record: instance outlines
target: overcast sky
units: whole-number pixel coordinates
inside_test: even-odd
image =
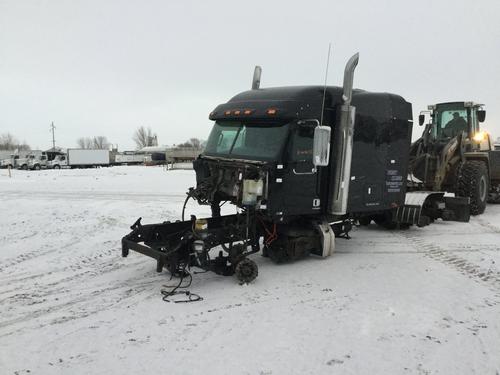
[[[360,51],[360,60],[355,77],[355,87],[370,90],[397,93],[413,104],[414,117],[429,104],[440,101],[471,100],[486,104],[487,118],[484,127],[496,136],[500,136],[500,1],[354,1],[172,1],[87,1],[38,1],[0,0],[0,133],[10,132],[33,147],[46,149],[51,146],[50,123],[55,121],[57,145],[75,148],[77,137],[103,135],[122,150],[133,149],[132,133],[140,125],[150,126],[158,135],[160,144],[175,144],[192,137],[207,138],[211,125],[207,115],[218,104],[226,101],[239,91],[249,89],[254,65],[263,66],[262,87],[323,83],[328,43],[332,42],[333,50],[328,84],[341,85],[343,68],[347,59],[355,52]],[[413,134],[420,134],[422,129],[415,125]]]

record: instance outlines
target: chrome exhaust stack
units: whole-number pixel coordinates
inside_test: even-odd
[[[336,166],[335,167],[335,176],[333,188],[333,198],[329,210],[331,214],[338,215],[346,215],[347,209],[351,169],[355,112],[355,107],[351,105],[353,85],[354,72],[359,60],[359,53],[355,53],[348,61],[345,67],[343,87],[342,104],[338,106],[337,124],[334,137],[334,149]]]
[[[254,73],[252,81],[252,90],[256,90],[260,88],[260,83],[261,79],[262,69],[260,66],[255,66]]]

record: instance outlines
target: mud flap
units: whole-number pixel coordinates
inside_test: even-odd
[[[470,203],[468,197],[444,197],[445,207],[446,212],[443,215],[443,220],[455,221],[462,222],[469,222],[470,218]]]
[[[447,221],[469,222],[470,218],[469,198],[457,197],[446,197],[444,192],[430,192],[420,191],[418,192],[410,192],[406,194],[405,204],[393,210],[393,221],[397,223],[406,224],[415,224],[421,227],[429,224],[436,219],[441,219]]]
[[[314,253],[324,258],[332,255],[335,250],[335,235],[333,230],[330,225],[327,221],[324,221],[315,225],[320,235],[321,253]]]

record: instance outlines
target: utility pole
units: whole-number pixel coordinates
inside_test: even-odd
[[[52,137],[53,150],[55,151],[55,130],[56,126],[55,128],[53,121],[51,124],[51,125]]]

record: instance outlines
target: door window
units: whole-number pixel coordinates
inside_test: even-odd
[[[295,162],[312,162],[313,147],[314,129],[313,127],[298,127],[294,134],[292,145],[291,156],[291,160]]]

